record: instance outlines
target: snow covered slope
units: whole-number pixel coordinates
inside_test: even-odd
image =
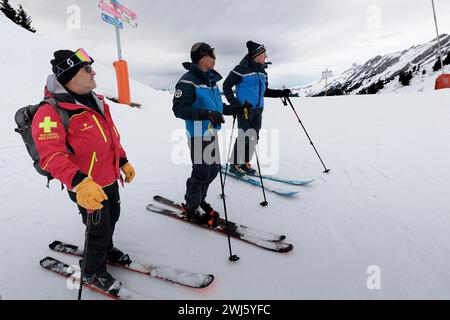
[[[384,88],[379,91],[379,93],[406,92],[413,92],[432,91],[434,88],[434,82],[441,71],[433,71],[433,67],[437,60],[436,54],[437,50],[437,41],[434,39],[427,43],[415,46],[400,52],[391,53],[383,56],[379,55],[371,59],[362,65],[354,64],[351,68],[336,76],[328,79],[328,94],[356,94],[369,87],[376,84],[380,81],[384,83]],[[298,92],[300,96],[318,96],[324,94],[325,80],[314,82],[308,85],[297,88],[294,91]],[[450,51],[450,36],[443,34],[440,39],[442,48],[443,58],[444,60]],[[399,75],[401,71],[408,72],[412,72],[412,78],[410,86],[402,86],[399,81]]]
[[[450,183],[448,142],[450,138],[450,91],[389,95],[292,99],[302,119],[331,173],[325,176],[318,160],[290,109],[283,107],[278,99],[269,100],[264,115],[264,128],[279,130],[280,175],[295,178],[315,178],[313,185],[300,189],[301,194],[290,200],[268,193],[269,207],[259,207],[262,197],[259,189],[228,178],[226,190],[229,218],[261,229],[286,234],[295,247],[290,254],[276,254],[232,239],[233,252],[242,258],[235,264],[229,263],[226,237],[145,211],[145,206],[156,193],[181,200],[185,190],[185,181],[190,173],[190,164],[175,164],[177,146],[183,145],[184,122],[173,117],[170,96],[132,81],[133,100],[142,103],[142,109],[133,109],[111,102],[112,113],[122,136],[122,142],[137,172],[135,181],[121,190],[122,210],[115,237],[115,244],[137,259],[215,274],[216,280],[212,286],[203,290],[188,289],[116,269],[110,269],[126,286],[147,296],[159,299],[258,299],[361,298],[365,299],[422,298],[450,298],[450,241],[449,196]],[[49,254],[76,265],[78,259],[53,253],[46,246],[55,239],[82,245],[84,229],[75,206],[56,181],[47,190],[44,178],[36,174],[18,134],[14,132],[13,114],[19,107],[40,100],[52,52],[57,48],[5,21],[0,17],[0,36],[9,46],[0,46],[0,56],[9,58],[0,60],[0,182],[0,294],[3,299],[75,299],[78,292],[68,290],[63,279],[42,269],[38,261]],[[94,64],[97,73],[98,93],[112,93],[115,83],[112,69]],[[381,290],[367,289],[368,266],[379,266],[381,273]],[[208,200],[221,212],[220,186],[218,178],[210,188]],[[86,299],[103,299],[101,295],[85,290],[83,294]],[[229,117],[224,129],[232,127]]]

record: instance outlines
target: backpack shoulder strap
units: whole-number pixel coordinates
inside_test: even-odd
[[[57,101],[53,98],[46,98],[42,101],[45,103],[47,103],[49,104],[57,111],[61,118],[66,132],[68,132],[69,124],[69,116],[67,110],[63,109],[64,108],[59,107]]]

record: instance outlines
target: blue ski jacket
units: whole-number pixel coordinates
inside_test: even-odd
[[[210,135],[210,120],[199,120],[199,109],[204,109],[217,112],[228,115],[232,114],[231,107],[223,104],[221,96],[217,82],[221,80],[222,76],[215,70],[205,72],[199,69],[197,65],[186,61],[183,65],[188,72],[183,75],[178,82],[175,88],[175,92],[173,100],[173,111],[176,117],[180,118],[185,120],[187,134],[191,137],[205,136]],[[217,129],[220,130],[220,125]]]

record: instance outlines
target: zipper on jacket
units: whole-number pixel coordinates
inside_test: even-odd
[[[91,175],[95,162],[97,162],[97,157],[96,152],[93,152],[91,160],[91,162],[88,173],[88,176],[91,177]]]
[[[260,76],[258,71],[256,71],[258,77],[259,85],[259,91],[258,104],[256,108],[259,108],[261,105],[261,91],[262,93],[261,87],[262,85]]]
[[[107,143],[107,139],[105,134],[96,116],[94,115],[92,115],[92,116],[98,127],[104,139],[105,143]]]

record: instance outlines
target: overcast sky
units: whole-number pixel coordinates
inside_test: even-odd
[[[265,44],[270,60],[273,64],[269,70],[269,82],[271,87],[303,85],[320,78],[322,69],[329,68],[336,74],[343,71],[354,63],[363,63],[377,54],[384,54],[405,49],[417,44],[427,42],[436,37],[430,0],[278,0],[274,1],[262,0],[122,0],[121,4],[138,13],[138,28],[134,29],[126,25],[121,34],[124,59],[128,61],[131,76],[155,88],[172,88],[184,71],[181,63],[188,60],[192,44],[199,41],[207,42],[216,48],[217,58],[216,69],[225,77],[247,52],[245,44],[249,40]],[[31,17],[40,36],[72,50],[82,47],[99,63],[109,66],[117,58],[116,39],[114,27],[102,21],[97,0],[9,0],[14,7],[21,3]],[[450,0],[435,0],[441,33],[450,33]],[[79,6],[80,14],[80,28],[73,28],[74,17],[73,5]]]

